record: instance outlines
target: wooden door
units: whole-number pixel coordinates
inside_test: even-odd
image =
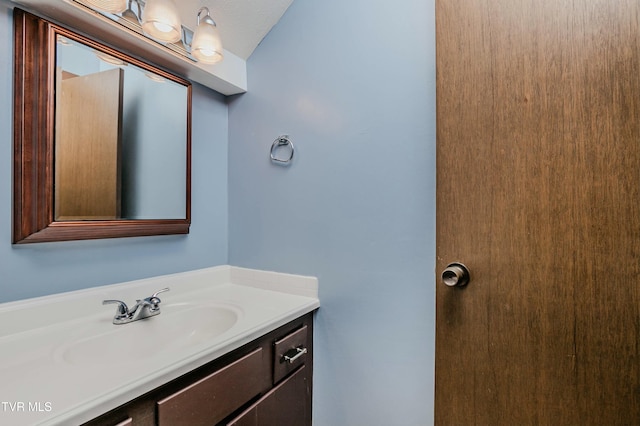
[[[466,289],[450,288],[437,281],[436,382],[436,425],[640,425],[640,289],[640,26],[640,3],[636,0],[436,0],[437,62],[437,275],[451,262],[458,261],[468,265],[472,278]]]
[[[99,220],[120,218],[121,204],[121,183],[120,168],[122,123],[123,73],[122,69],[116,68],[109,70],[82,76],[77,76],[58,69],[57,77],[59,88],[56,92],[55,187],[55,219],[63,221],[85,219]]]

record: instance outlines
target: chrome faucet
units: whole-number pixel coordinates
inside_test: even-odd
[[[156,292],[151,296],[141,300],[136,300],[136,305],[129,309],[124,301],[116,300],[104,300],[102,305],[111,304],[118,304],[117,310],[112,323],[118,325],[128,323],[160,314],[160,306],[161,301],[157,294],[171,290],[169,288],[165,288]]]

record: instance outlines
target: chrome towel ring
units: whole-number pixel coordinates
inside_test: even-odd
[[[281,165],[286,165],[290,163],[294,155],[294,146],[290,139],[288,135],[282,135],[275,139],[271,147],[270,153],[270,157],[272,161]],[[277,156],[278,151],[284,151],[288,149],[289,151],[288,158],[284,157]]]

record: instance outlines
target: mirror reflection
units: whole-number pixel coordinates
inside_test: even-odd
[[[130,219],[186,219],[187,188],[188,88],[184,85],[66,37],[57,35],[55,90],[54,221]]]

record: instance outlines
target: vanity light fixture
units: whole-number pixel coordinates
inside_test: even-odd
[[[208,64],[213,64],[223,60],[223,48],[220,35],[216,24],[211,15],[210,10],[206,7],[201,7],[197,14],[197,24],[195,32],[181,24],[177,7],[174,0],[64,0],[70,3],[75,3],[105,17],[137,34],[144,36],[185,57],[192,61],[198,61]],[[117,7],[111,7],[112,3],[118,3]]]
[[[84,0],[88,5],[94,8],[107,12],[116,14],[125,11],[127,7],[127,0]]]
[[[197,23],[191,47],[191,54],[199,61],[210,64],[220,62],[223,58],[223,51],[222,44],[216,24],[212,18],[208,7],[202,7],[197,14]],[[207,14],[203,17],[201,17],[204,11]]]
[[[119,23],[138,33],[143,33],[139,17],[141,16],[141,8],[139,0],[129,0],[128,6],[126,10],[122,12],[121,17],[116,21]],[[137,14],[133,9],[133,5],[134,1],[137,7]]]
[[[174,43],[180,40],[182,35],[181,25],[177,8],[173,0],[147,0],[142,13],[142,27],[144,32],[148,35],[160,41],[170,43]]]

